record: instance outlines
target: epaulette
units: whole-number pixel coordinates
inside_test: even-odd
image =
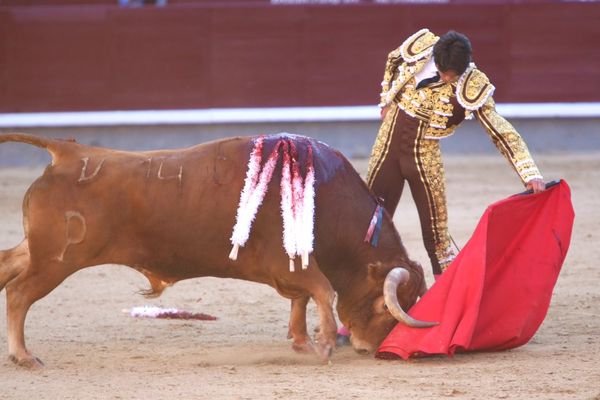
[[[438,41],[439,37],[435,35],[427,29],[422,29],[417,32],[405,40],[399,48],[403,60],[407,62],[415,62],[431,54],[432,53],[434,44]]]
[[[458,81],[456,89],[456,98],[461,106],[470,111],[475,111],[485,104],[488,99],[493,93],[495,88],[490,82],[487,76],[482,72],[476,68],[475,64],[471,63],[465,72],[461,76]]]

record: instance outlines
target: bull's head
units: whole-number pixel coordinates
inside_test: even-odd
[[[414,319],[404,311],[414,304],[419,296],[423,295],[426,290],[426,286],[421,265],[410,262],[409,268],[399,267],[385,267],[379,263],[369,265],[368,271],[369,289],[359,302],[353,304],[350,309],[340,308],[338,302],[338,312],[342,321],[352,333],[351,342],[355,350],[363,355],[373,352],[381,343],[398,322],[403,323],[409,326],[421,328],[435,326],[437,322],[427,322]]]

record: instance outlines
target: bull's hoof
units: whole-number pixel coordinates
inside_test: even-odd
[[[317,355],[324,363],[328,363],[333,351],[333,346],[332,346],[328,344],[323,344],[317,343],[315,344],[314,344],[313,348]]]
[[[336,336],[336,347],[341,347],[348,346],[351,344],[349,335],[345,335],[341,334],[338,333]]]
[[[19,358],[13,355],[10,355],[9,358],[12,362],[21,367],[31,370],[38,370],[43,368],[44,364],[39,358],[34,356],[30,356]]]
[[[292,348],[296,353],[305,354],[309,354],[313,352],[313,346],[309,343],[304,342],[306,343],[294,343],[292,344]]]

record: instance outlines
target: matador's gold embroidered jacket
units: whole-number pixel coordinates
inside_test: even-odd
[[[512,125],[496,112],[495,105],[492,95],[495,89],[485,74],[472,63],[455,83],[438,82],[420,89],[416,88],[415,74],[419,72],[432,57],[433,46],[440,38],[426,29],[422,29],[411,36],[399,47],[391,52],[388,56],[383,79],[380,107],[384,107],[395,102],[405,113],[429,123],[423,139],[440,139],[451,135],[463,120],[475,117],[485,129],[498,149],[510,162],[524,183],[542,177],[530,154],[524,141]]]

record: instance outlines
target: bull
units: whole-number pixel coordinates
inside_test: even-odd
[[[27,311],[33,303],[48,294],[70,275],[83,268],[104,264],[119,264],[131,267],[145,275],[152,287],[144,294],[156,297],[168,286],[185,279],[207,276],[241,279],[266,284],[291,301],[288,337],[296,351],[315,351],[326,360],[335,346],[336,324],[333,309],[336,292],[338,318],[352,331],[351,342],[356,352],[373,352],[398,321],[414,326],[431,326],[428,322],[414,320],[403,311],[415,303],[426,287],[421,265],[410,260],[389,215],[383,214],[378,245],[373,246],[363,240],[378,201],[345,157],[327,145],[310,138],[286,134],[285,139],[293,142],[302,161],[311,146],[315,182],[314,249],[308,260],[309,268],[288,269],[288,258],[282,247],[282,217],[279,207],[279,174],[275,174],[253,223],[251,234],[235,261],[227,257],[232,246],[229,241],[247,165],[255,137],[236,137],[197,145],[186,149],[131,152],[82,145],[72,140],[61,140],[17,133],[0,135],[0,142],[20,142],[46,149],[53,157],[43,174],[27,190],[23,203],[24,240],[14,248],[0,251],[0,290],[6,288],[8,357],[18,365],[30,368],[41,367],[44,363],[26,349],[24,327]],[[320,329],[313,342],[307,332],[306,309],[311,297],[317,305]],[[264,138],[265,149],[270,150],[283,135]],[[280,159],[276,168],[282,169]]]

